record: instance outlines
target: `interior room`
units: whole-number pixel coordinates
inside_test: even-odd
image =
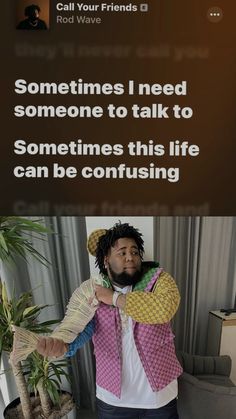
[[[178,402],[180,419],[211,418],[226,418],[233,419],[236,405],[236,217],[230,217],[55,217],[27,217],[45,226],[47,230],[41,238],[36,234],[29,235],[31,244],[47,261],[43,263],[28,252],[21,256],[14,257],[14,262],[6,262],[0,257],[1,263],[0,276],[9,296],[14,292],[18,299],[21,294],[33,290],[33,305],[47,305],[40,314],[39,318],[41,322],[64,318],[67,304],[73,291],[84,281],[99,274],[94,257],[87,252],[87,238],[95,229],[111,229],[116,222],[128,223],[138,229],[143,235],[145,253],[143,257],[144,261],[155,261],[175,279],[181,298],[180,306],[172,322],[176,352],[185,373],[179,378],[179,393]],[[89,341],[70,359],[68,367],[71,383],[63,380],[64,390],[72,391],[77,407],[67,418],[96,418],[95,395],[95,366],[92,341]],[[14,380],[10,372],[7,356],[3,352],[0,379],[0,411],[2,412],[8,404],[18,396]],[[0,235],[4,226],[0,220]]]

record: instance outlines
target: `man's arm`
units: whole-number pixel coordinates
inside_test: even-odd
[[[124,308],[125,313],[133,318],[136,322],[151,324],[164,324],[171,320],[175,314],[178,308],[180,300],[180,295],[176,284],[173,278],[167,273],[163,272],[160,276],[155,285],[153,292],[145,292],[135,291],[127,294],[126,296]],[[119,306],[119,300],[124,296],[120,296],[117,301],[117,305]]]
[[[88,325],[90,320],[94,316],[96,304],[98,304],[97,300],[95,301],[95,305],[91,306],[95,297],[94,286],[94,281],[91,279],[85,281],[74,291],[68,304],[66,314],[63,320],[53,333],[51,337],[41,337],[37,346],[37,350],[42,356],[59,357],[64,355],[68,356],[72,356],[76,351],[80,347],[88,340],[91,338],[94,330]],[[72,342],[70,341],[76,342],[73,348],[65,342]],[[84,297],[86,298],[87,304],[85,308]],[[82,310],[83,316],[80,316],[81,306]],[[85,295],[81,301],[81,294]],[[75,311],[75,306],[78,307]]]
[[[120,308],[124,310],[124,312],[135,320],[141,323],[154,324],[164,324],[171,320],[178,308],[180,300],[180,295],[176,284],[173,278],[168,273],[163,272],[155,284],[153,292],[137,291],[132,292],[125,295],[120,295],[117,300],[116,305]],[[112,305],[112,299],[114,291],[112,289],[108,289],[101,286],[95,286],[97,299],[105,304]]]
[[[81,332],[73,342],[67,345],[63,340],[49,337],[41,337],[37,345],[37,350],[40,354],[44,356],[55,357],[60,357],[64,355],[66,357],[70,357],[74,355],[77,351],[80,348],[88,341],[90,340],[94,332],[95,326],[95,322],[93,318],[87,325],[85,329]]]
[[[95,327],[95,319],[93,318],[87,325],[85,329],[81,332],[73,342],[68,345],[68,349],[66,353],[65,352],[65,357],[70,357],[76,354],[77,350],[81,348],[86,343],[90,340],[94,333]]]

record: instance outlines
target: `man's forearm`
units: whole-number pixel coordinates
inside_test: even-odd
[[[87,342],[91,339],[93,334],[94,334],[95,328],[95,321],[93,318],[87,325],[85,329],[81,332],[73,342],[68,345],[67,351],[65,354],[66,357],[70,357],[74,355],[77,351],[79,349]]]

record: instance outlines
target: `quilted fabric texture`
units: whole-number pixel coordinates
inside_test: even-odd
[[[168,285],[168,292],[171,298],[167,298],[167,312],[173,314],[177,308],[179,300],[179,296],[178,291],[173,279],[167,273],[162,273],[162,269],[155,269],[154,274],[148,284],[146,284],[145,291],[138,291],[131,293],[135,297],[130,304],[130,308],[129,313],[134,313],[141,312],[140,318],[147,320],[146,324],[142,319],[140,322],[134,321],[134,337],[137,349],[144,369],[153,391],[157,391],[163,388],[182,373],[182,369],[176,357],[173,340],[174,336],[171,330],[169,322],[162,324],[151,324],[157,316],[156,311],[161,308],[161,315],[157,318],[166,318],[168,314],[163,314],[165,310],[163,302],[156,309],[158,289],[164,292],[164,284]],[[117,308],[101,304],[96,313],[95,318],[96,322],[95,331],[93,338],[96,360],[97,384],[119,397],[121,393],[122,339],[121,319]],[[147,302],[143,308],[137,302],[141,294],[141,305],[145,299],[149,300],[155,293],[155,298],[152,302],[150,310]],[[170,300],[174,296],[177,302],[170,304]],[[159,286],[160,279],[164,282]],[[154,292],[148,292],[154,287]]]
[[[148,294],[142,291],[135,291],[127,295],[126,300],[125,313],[138,322],[150,324],[160,324],[169,322],[176,312],[178,308],[180,300],[180,297],[178,289],[174,280],[168,273],[162,272],[158,280],[155,285],[153,292]]]
[[[134,329],[134,337],[139,355],[144,369],[153,391],[157,391],[163,388],[174,379],[178,377],[182,372],[182,368],[176,358],[174,345],[173,341],[174,337],[169,323],[156,325],[147,325],[139,323],[136,323]]]
[[[121,327],[121,323],[118,309],[114,307],[103,304],[101,304],[100,308],[97,310],[95,318],[96,322],[95,333],[93,337],[94,349],[96,360],[96,381],[98,385],[109,391],[119,397],[121,393],[121,367],[122,369],[121,360],[122,346]]]
[[[141,290],[141,291],[145,290],[145,289],[150,282],[153,277],[155,277],[156,280],[157,278],[157,267],[156,267],[149,269],[143,276],[141,280],[135,285],[134,290],[134,291],[138,291]]]
[[[103,229],[98,229],[96,230],[95,230],[89,235],[87,243],[87,249],[92,256],[96,256],[96,254],[97,244],[100,237],[105,234],[107,230]]]

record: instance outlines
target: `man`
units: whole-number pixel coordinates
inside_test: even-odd
[[[96,296],[100,303],[95,315],[94,322],[88,324],[84,331],[68,348],[63,341],[52,339],[42,339],[38,345],[38,351],[44,355],[59,356],[67,351],[67,356],[73,354],[83,341],[87,339],[93,334],[93,339],[96,363],[97,405],[99,419],[119,419],[123,418],[132,419],[144,418],[167,419],[179,419],[176,407],[177,387],[177,377],[181,374],[182,370],[176,358],[170,322],[178,307],[180,298],[179,293],[173,278],[162,270],[156,262],[142,262],[144,252],[142,236],[138,230],[128,224],[119,223],[109,230],[98,230],[91,234],[88,243],[88,248],[92,254],[96,254],[96,263],[103,277],[104,286],[96,285]]]
[[[32,5],[27,6],[25,9],[25,13],[24,13],[27,18],[19,23],[17,27],[17,29],[28,30],[46,30],[47,28],[46,24],[43,20],[39,19],[40,7],[37,5],[32,4]]]

